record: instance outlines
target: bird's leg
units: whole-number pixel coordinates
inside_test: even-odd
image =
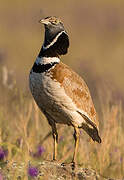
[[[58,135],[55,123],[53,124],[52,125],[52,131],[54,142],[54,149],[53,156],[53,160],[56,160],[57,155],[57,151],[58,139]]]
[[[73,157],[72,161],[73,165],[74,167],[75,165],[77,154],[79,142],[79,138],[80,132],[78,127],[74,127],[74,133],[75,145]]]
[[[51,119],[51,118],[47,112],[45,112],[46,117],[47,115],[48,122],[52,129],[52,133],[54,141],[54,149],[53,156],[53,160],[56,160],[57,154],[57,149],[58,139],[58,135],[56,125],[53,119]]]

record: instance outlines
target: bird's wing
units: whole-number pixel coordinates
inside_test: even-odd
[[[86,84],[82,78],[70,68],[66,65],[61,62],[55,66],[51,71],[51,78],[59,82],[64,89],[66,94],[70,97],[75,104],[77,108],[77,112],[78,112],[83,115],[84,119],[88,122],[87,123],[92,125],[95,126],[95,123],[98,127],[98,122],[95,108],[94,107],[90,94],[89,90]]]

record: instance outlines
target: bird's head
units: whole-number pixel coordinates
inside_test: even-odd
[[[53,31],[54,33],[59,31],[64,30],[64,26],[61,20],[58,18],[54,16],[50,16],[45,18],[40,20],[39,22],[43,24],[44,24],[45,28],[45,30]]]
[[[54,16],[50,16],[40,20],[39,22],[43,24],[44,24],[45,28],[45,37],[43,46],[45,50],[46,49],[47,49],[55,46],[54,50],[56,49],[57,54],[59,55],[66,54],[67,52],[67,50],[69,46],[69,39],[67,34],[64,28],[64,26],[61,20],[58,18]]]

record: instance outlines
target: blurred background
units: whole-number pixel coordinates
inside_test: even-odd
[[[67,64],[80,73],[91,87],[95,85],[95,81],[99,81],[100,79],[104,79],[104,81],[110,81],[109,84],[112,83],[110,86],[114,85],[118,91],[123,92],[124,90],[123,69],[124,63],[123,59],[124,53],[123,49],[124,37],[124,4],[123,0],[108,0],[100,1],[94,0],[93,2],[88,0],[78,1],[65,0],[61,1],[54,0],[50,2],[50,1],[22,1],[14,0],[11,2],[9,0],[1,1],[0,14],[0,33],[1,37],[0,44],[0,57],[1,69],[4,65],[16,78],[17,86],[24,90],[28,91],[28,74],[33,63],[39,51],[43,41],[44,35],[44,29],[42,25],[38,23],[39,19],[43,18],[50,15],[54,15],[60,17],[63,21],[70,38],[70,47],[68,55],[61,58]],[[93,84],[91,85],[90,84],[91,79]]]
[[[42,18],[52,15],[60,17],[64,23],[65,28],[69,35],[70,39],[70,47],[67,55],[61,57],[61,60],[82,76],[86,82],[89,88],[100,119],[100,128],[103,139],[108,137],[107,141],[103,143],[101,152],[99,148],[99,154],[103,155],[103,150],[105,154],[105,159],[100,160],[100,155],[98,155],[96,146],[91,148],[96,148],[95,154],[96,158],[86,158],[86,159],[92,167],[94,162],[99,161],[94,168],[98,170],[104,175],[110,175],[113,177],[123,177],[124,167],[123,155],[124,155],[123,129],[124,125],[123,120],[124,90],[124,0],[96,0],[92,1],[88,0],[76,0],[78,1],[66,0],[60,1],[54,0],[50,1],[46,0],[36,0],[38,1],[28,0],[12,0],[14,1],[7,0],[3,1],[1,0],[0,5],[0,113],[1,135],[1,143],[5,143],[6,148],[8,149],[8,143],[15,144],[17,139],[22,138],[25,143],[29,140],[29,133],[34,131],[32,123],[36,122],[35,137],[37,137],[37,141],[33,140],[38,143],[39,139],[46,135],[41,131],[44,126],[46,129],[46,134],[49,133],[50,129],[47,125],[47,121],[40,121],[45,118],[42,113],[35,107],[28,85],[29,72],[40,50],[44,37],[44,28],[38,21]],[[27,131],[24,129],[27,128],[28,133],[23,138],[21,130]],[[29,142],[28,147],[31,150],[30,146],[34,146],[33,142]],[[29,114],[29,118],[26,125],[24,120]],[[83,158],[79,158],[80,163],[85,160]],[[47,152],[47,141],[44,146]],[[24,124],[22,128],[18,123]],[[16,128],[20,126],[20,131]],[[44,157],[44,158],[48,157],[48,153]],[[114,173],[116,169],[119,173]],[[113,163],[113,157],[116,157]],[[83,148],[79,151],[83,152]],[[95,159],[93,163],[91,159]],[[86,157],[84,152],[83,157]],[[50,137],[50,143],[52,141]],[[85,140],[87,143],[87,138]],[[87,153],[88,146],[86,150]]]

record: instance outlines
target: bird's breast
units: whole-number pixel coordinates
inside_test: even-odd
[[[52,78],[50,72],[44,73],[34,73],[33,70],[30,74],[29,79],[29,83],[31,92],[36,102],[40,109],[44,112],[46,112],[51,115],[54,120],[58,123],[61,123],[70,125],[73,120],[74,119],[78,121],[79,118],[79,125],[82,120],[83,120],[81,116],[78,115],[78,113],[76,113],[76,109],[75,105],[72,101],[66,94],[64,89],[61,85],[61,83]]]
[[[29,77],[29,81],[31,92],[35,100],[40,107],[49,106],[54,106],[54,104],[62,105],[65,100],[65,92],[63,88],[61,87],[61,83],[51,78],[50,72],[44,73],[37,73],[31,72]]]

